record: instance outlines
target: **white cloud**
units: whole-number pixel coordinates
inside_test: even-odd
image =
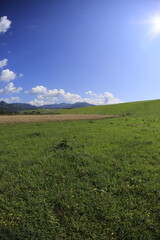
[[[8,69],[6,69],[2,71],[0,77],[0,81],[8,82],[15,79],[16,78],[16,74],[12,71]]]
[[[98,95],[94,93],[90,90],[86,92],[85,93],[85,94],[93,97],[97,97]]]
[[[93,93],[93,92],[89,90],[90,91],[85,92],[86,95],[92,95]]]
[[[69,103],[82,102],[83,101],[81,96],[77,94],[67,93],[69,92],[65,93],[63,97],[64,101],[65,102]]]
[[[0,18],[0,33],[4,33],[10,28],[11,22],[8,18],[7,20],[7,16],[4,16]]]
[[[29,102],[29,104],[37,106],[40,106],[48,104],[53,104],[51,103],[45,102],[44,100],[40,100],[36,99],[34,100]]]
[[[121,103],[122,101],[114,96],[113,94],[109,92],[105,92],[104,95],[105,102],[106,104],[110,104]]]
[[[112,104],[122,103],[122,101],[114,96],[113,94],[109,92],[105,92],[102,94],[96,94],[91,91],[87,91],[89,92],[84,93],[90,96],[87,98],[85,98],[86,101],[93,104],[97,105],[101,105]]]
[[[37,98],[39,99],[35,99],[34,102],[35,105],[39,105],[40,107],[40,103],[42,106],[44,103],[47,104],[59,103],[61,102],[74,103],[78,101],[82,101],[82,100],[81,96],[77,94],[73,94],[68,92],[66,92],[62,89],[56,89],[48,90],[46,87],[42,86],[35,86],[37,87],[30,89],[32,90],[25,92],[33,95],[38,95]],[[32,104],[33,104],[33,101],[29,102]]]
[[[18,97],[12,97],[8,98],[0,98],[0,101],[3,101],[7,103],[20,102],[20,98]]]
[[[0,61],[0,68],[2,68],[7,65],[8,59],[4,59]]]
[[[47,88],[43,86],[40,85],[39,87],[39,85],[33,88],[29,91],[24,92],[27,93],[28,93],[32,95],[45,94],[47,92]]]
[[[21,87],[16,88],[12,82],[11,82],[2,89],[0,89],[0,93],[5,94],[18,93],[23,90]]]
[[[99,105],[112,104],[121,103],[122,101],[114,96],[113,94],[109,92],[105,92],[102,94],[97,94],[91,91],[87,91],[85,94],[89,96],[87,97],[83,97],[77,94],[66,92],[62,89],[54,89],[50,90],[43,86],[36,86],[29,91],[25,92],[32,95],[36,95],[37,97],[36,99],[30,102],[30,104],[36,105],[39,106],[46,104],[62,103],[63,102],[70,103],[83,102],[87,102],[91,104]]]

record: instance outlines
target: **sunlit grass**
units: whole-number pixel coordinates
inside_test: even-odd
[[[31,110],[22,111],[21,113],[25,113],[42,114],[106,114],[125,115],[131,116],[146,117],[160,117],[160,100],[151,100],[149,101],[145,101],[135,102],[116,104],[112,105],[96,106],[80,108],[70,109],[39,109],[35,111]]]
[[[87,239],[137,239],[160,239],[159,216],[160,182],[159,174],[160,156],[159,144],[160,138],[160,122],[159,117],[144,118],[140,117],[124,117],[117,119],[95,120],[43,123],[0,125],[1,138],[0,153],[1,168],[0,169],[1,183],[0,187],[1,191],[0,200],[1,211],[0,218],[1,223],[0,239],[54,239],[59,240],[64,239],[68,240]]]

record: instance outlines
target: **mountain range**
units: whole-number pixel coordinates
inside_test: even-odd
[[[23,110],[36,109],[43,109],[41,108],[50,109],[68,109],[79,108],[83,107],[94,106],[93,104],[90,104],[86,102],[77,102],[73,104],[65,103],[54,104],[48,105],[39,106],[39,107],[30,104],[24,103],[15,103],[7,104],[6,102],[2,101],[0,103],[0,110],[6,111],[9,112],[15,112]]]

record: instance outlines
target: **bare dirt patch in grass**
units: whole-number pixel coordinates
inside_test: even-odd
[[[23,123],[38,122],[42,122],[59,121],[78,120],[82,120],[99,119],[104,119],[109,118],[120,117],[117,115],[97,115],[73,114],[61,114],[59,115],[26,115],[4,116],[0,116],[0,124],[15,123]]]

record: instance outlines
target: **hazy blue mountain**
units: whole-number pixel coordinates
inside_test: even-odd
[[[77,108],[90,106],[94,106],[94,105],[84,102],[78,102],[74,104],[65,103],[55,104],[48,105],[44,105],[38,108],[54,109],[66,109]]]
[[[86,102],[78,102],[74,104],[70,107],[73,108],[79,108],[84,107],[95,106],[92,104],[90,104]]]
[[[37,109],[37,107],[29,104],[23,103],[14,103],[8,104],[3,101],[1,101],[0,104],[0,110],[4,110],[10,112],[16,112],[22,110],[33,109]]]
[[[64,109],[69,108],[73,105],[72,104],[62,103],[61,103],[59,104],[53,104],[40,106],[39,108],[52,109],[63,109],[66,108]]]
[[[65,103],[53,104],[49,105],[45,105],[38,107],[35,106],[30,104],[24,103],[14,103],[8,104],[3,101],[1,101],[0,104],[0,110],[3,110],[9,112],[15,112],[23,110],[36,109],[40,108],[51,109],[68,109],[84,107],[90,106],[94,106],[94,105],[84,102],[78,102],[74,104]]]
[[[8,108],[8,104],[3,101],[1,101],[0,104],[0,110],[7,110]]]

